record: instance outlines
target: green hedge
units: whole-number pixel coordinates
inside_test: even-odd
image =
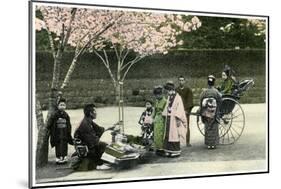
[[[145,58],[133,67],[129,73],[124,86],[126,96],[125,101],[127,105],[142,106],[146,98],[151,98],[151,91],[153,86],[165,83],[168,79],[176,81],[178,75],[185,75],[188,79],[188,84],[193,88],[195,96],[195,104],[198,100],[198,96],[201,91],[201,88],[205,87],[206,77],[209,74],[214,74],[219,78],[224,64],[230,65],[236,72],[239,79],[246,78],[254,78],[256,84],[254,88],[247,92],[241,100],[241,103],[254,103],[265,102],[265,51],[260,50],[181,50],[179,51],[173,51],[166,55],[156,55]],[[112,83],[106,69],[97,57],[89,53],[85,53],[79,60],[79,65],[74,72],[70,84],[64,92],[65,96],[68,100],[68,108],[81,108],[85,103],[94,102],[100,105],[109,105],[114,103],[114,91]],[[43,108],[47,108],[47,103],[51,81],[53,65],[52,55],[48,52],[36,52],[36,91],[42,104]],[[73,52],[65,52],[62,62],[62,78],[65,74],[72,59]],[[109,52],[109,59],[114,63],[115,58],[113,52]],[[142,89],[144,92],[137,95],[133,92]],[[130,55],[130,59],[134,55]]]
[[[238,76],[265,75],[265,50],[188,50],[180,51],[172,51],[166,55],[155,55],[145,58],[135,65],[128,74],[127,78],[161,78],[172,77],[176,75],[185,75],[191,77],[202,77],[211,73],[220,77],[220,72],[223,68],[224,64],[228,64],[236,71]],[[72,78],[75,79],[104,79],[109,78],[109,74],[99,58],[92,53],[86,53],[78,59],[79,65],[75,71]],[[37,80],[50,80],[52,75],[53,61],[51,53],[47,52],[36,52],[36,66]],[[73,52],[65,52],[62,61],[62,76],[64,76],[71,62],[73,56]],[[115,70],[116,60],[113,52],[112,51],[108,53],[112,68]],[[132,59],[133,55],[129,55],[128,59]]]

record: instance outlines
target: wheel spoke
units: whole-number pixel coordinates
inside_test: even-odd
[[[235,108],[237,107],[236,105],[232,111],[232,114],[234,114],[241,109],[238,107],[236,111]],[[235,111],[234,112],[234,110],[235,110]]]
[[[241,133],[237,132],[234,128],[229,129],[232,130],[236,133],[237,133],[237,134],[239,137]]]
[[[224,135],[222,139],[224,140],[222,140],[222,144],[224,144],[225,137]]]
[[[219,137],[222,137],[225,133],[225,128],[223,127],[219,127],[219,131],[220,131]]]
[[[224,126],[224,124],[223,126],[220,122],[218,127],[219,127],[220,130],[221,128],[222,134],[221,133],[220,137],[224,136],[227,131],[227,130]]]
[[[232,121],[232,123],[240,123],[245,121],[243,120],[236,120]]]
[[[241,105],[234,99],[230,97],[227,97],[223,99],[222,108],[222,113],[224,112],[226,114],[222,114],[221,120],[219,124],[220,124],[219,132],[220,134],[220,143],[225,145],[230,144],[232,144],[239,139],[244,129],[245,123],[245,117],[244,112]]]
[[[242,115],[243,117],[243,114],[241,112],[240,114],[233,116],[232,115],[232,119],[234,119]]]
[[[229,130],[232,137],[235,142],[235,136],[233,134],[231,129]]]

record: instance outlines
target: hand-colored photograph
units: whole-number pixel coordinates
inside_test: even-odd
[[[36,1],[31,1],[29,5],[30,26],[29,47],[30,55],[29,68],[30,90],[29,117],[30,187],[49,187],[85,184],[94,184],[186,178],[262,173],[268,173],[268,65],[268,16],[232,14],[130,7]]]

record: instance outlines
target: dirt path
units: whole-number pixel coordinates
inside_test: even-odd
[[[234,145],[219,146],[216,150],[207,150],[203,144],[203,137],[197,129],[195,117],[191,117],[191,141],[192,147],[182,149],[182,155],[177,158],[164,158],[151,154],[151,158],[144,164],[141,164],[134,168],[129,170],[115,171],[117,170],[103,171],[73,172],[72,170],[64,168],[68,166],[57,167],[54,162],[54,148],[49,153],[50,161],[49,166],[43,169],[37,171],[37,178],[39,182],[77,180],[95,180],[100,181],[100,179],[110,181],[121,179],[144,178],[154,176],[178,176],[183,175],[188,176],[200,174],[225,173],[226,172],[230,173],[241,172],[258,171],[266,169],[266,138],[267,134],[266,109],[266,104],[246,104],[242,106],[246,116],[246,126],[242,136]],[[125,111],[126,118],[125,123],[126,127],[124,132],[136,135],[140,133],[140,128],[136,124],[143,108],[127,107]],[[97,123],[106,127],[117,121],[117,109],[113,107],[104,108],[98,109],[98,116]],[[83,116],[82,110],[68,110],[72,121],[73,129],[78,125],[80,120]],[[107,132],[102,138],[103,141],[110,142],[110,136]],[[70,147],[69,153],[70,155],[73,148]],[[105,116],[107,119],[103,120]]]

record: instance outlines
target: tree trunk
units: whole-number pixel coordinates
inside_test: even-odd
[[[49,152],[48,148],[49,144],[48,145],[49,133],[47,127],[44,125],[43,125],[39,128],[38,135],[36,154],[36,167],[41,167],[45,166],[48,162],[48,152]],[[37,122],[38,124],[38,121]]]
[[[115,102],[117,106],[119,104],[120,96],[120,85],[118,81],[117,81],[115,85],[114,84],[115,90]]]
[[[77,61],[78,57],[76,54],[75,57],[74,57],[70,66],[66,75],[62,84],[60,88],[63,89],[67,86],[70,80],[72,74],[76,67],[78,63]]]
[[[37,147],[36,152],[36,167],[42,167],[47,164],[48,160],[48,137],[46,137],[45,133],[48,133],[47,128],[44,123],[44,120],[42,111],[40,103],[36,95],[36,119],[38,131]]]
[[[41,167],[45,166],[48,162],[48,156],[49,148],[48,150],[49,144],[49,133],[48,124],[50,116],[55,112],[56,108],[57,98],[58,94],[56,90],[52,88],[51,93],[49,99],[49,107],[48,114],[46,119],[45,124],[41,122],[38,122],[40,119],[40,112],[38,109],[38,116],[37,123],[39,128],[38,134],[36,154],[36,165],[37,167]]]
[[[44,126],[44,120],[42,111],[41,104],[37,97],[37,94],[36,96],[36,107],[35,112],[36,110],[36,116],[37,128],[38,130],[42,127]]]

